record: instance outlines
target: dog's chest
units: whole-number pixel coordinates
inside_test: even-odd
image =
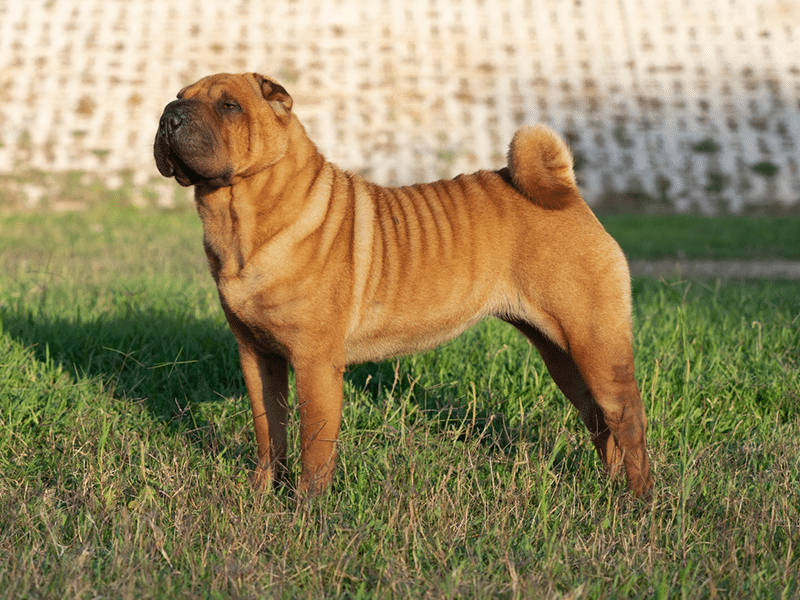
[[[289,348],[295,343],[294,338],[301,329],[304,316],[309,310],[305,303],[289,285],[269,285],[262,274],[251,274],[245,269],[236,276],[226,276],[221,273],[216,277],[219,296],[232,327],[236,326],[258,340],[263,345],[272,347]]]

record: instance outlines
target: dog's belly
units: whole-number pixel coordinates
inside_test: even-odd
[[[484,311],[463,315],[419,315],[410,319],[400,316],[380,326],[368,326],[353,333],[346,341],[346,361],[350,364],[381,360],[395,356],[410,354],[434,348],[453,339],[480,321],[488,315]]]
[[[385,298],[385,302],[374,302],[361,307],[360,317],[347,335],[345,345],[346,357],[349,364],[383,359],[398,355],[409,354],[431,349],[456,337],[477,323],[488,317],[504,314],[509,305],[507,285],[498,280],[490,281],[486,278],[481,284],[474,284],[467,289],[452,287],[448,293],[430,294],[419,293]]]

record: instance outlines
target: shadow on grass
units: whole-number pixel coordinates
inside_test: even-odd
[[[117,310],[114,316],[56,317],[38,314],[36,308],[18,310],[0,306],[0,319],[4,333],[29,349],[39,362],[59,364],[76,379],[99,382],[105,393],[115,398],[145,407],[153,419],[212,457],[222,453],[253,463],[252,448],[232,448],[225,432],[204,417],[200,404],[243,397],[236,410],[246,414],[249,429],[249,408],[235,341],[223,319],[201,318],[172,311],[141,310],[131,307]],[[524,425],[501,397],[494,396],[479,379],[471,390],[468,383],[435,383],[425,387],[415,379],[422,368],[402,359],[352,366],[345,377],[355,401],[372,405],[359,407],[359,413],[383,414],[388,397],[414,406],[404,418],[404,426],[447,437],[457,443],[478,443],[488,451],[511,456],[520,443],[537,447],[537,452],[552,453],[556,470],[575,471],[584,454],[578,448],[560,446],[547,422],[549,411],[557,411],[562,398],[547,398],[544,412],[540,405],[531,410],[531,393],[525,393],[526,413]],[[385,422],[367,423],[359,420],[349,426],[361,429],[387,428],[385,443],[391,444],[391,431]]]
[[[239,367],[235,343],[226,325],[210,319],[200,319],[190,316],[174,317],[175,312],[162,314],[126,308],[113,316],[71,317],[55,317],[37,313],[36,309],[15,310],[0,306],[0,320],[4,334],[27,348],[41,364],[58,365],[75,381],[90,381],[96,384],[99,393],[129,404],[132,410],[145,410],[159,428],[185,440],[212,458],[224,453],[240,462],[253,460],[251,448],[230,443],[218,425],[208,419],[198,405],[246,395]],[[82,396],[75,393],[75,403]],[[91,392],[84,399],[92,401]]]
[[[143,400],[156,418],[167,422],[193,404],[246,395],[236,344],[225,321],[144,311],[128,310],[122,315],[86,319],[56,318],[38,315],[36,309],[15,310],[0,306],[0,320],[4,332],[29,349],[39,361],[59,363],[74,377],[99,381],[107,392],[120,399]],[[392,390],[395,395],[405,396],[414,385],[402,366],[399,371],[396,359],[377,363],[367,363],[351,367],[345,377],[355,389],[365,391],[373,398]],[[425,409],[441,410],[453,406],[453,394],[446,389],[424,389]]]

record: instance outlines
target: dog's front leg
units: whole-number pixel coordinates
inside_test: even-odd
[[[278,485],[284,482],[287,469],[286,464],[287,456],[288,365],[286,359],[278,355],[263,354],[248,344],[240,342],[239,347],[241,365],[250,399],[258,449],[258,461],[254,476],[254,484],[257,489],[266,490],[272,485]]]
[[[337,444],[342,412],[344,366],[338,366],[326,360],[297,360],[292,363],[295,371],[300,418],[301,451],[302,471],[297,491],[302,495],[314,496],[325,490],[331,482],[337,454]]]

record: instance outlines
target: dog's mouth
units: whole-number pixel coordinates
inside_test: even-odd
[[[200,184],[212,187],[226,187],[231,185],[233,173],[230,167],[221,168],[215,165],[209,166],[203,164],[205,160],[193,158],[198,155],[205,156],[208,152],[197,152],[191,148],[197,144],[184,144],[172,135],[159,131],[154,147],[154,154],[156,165],[160,173],[166,177],[173,177],[182,186],[187,187]],[[208,162],[219,162],[212,159]],[[215,157],[214,152],[209,155]],[[183,149],[187,145],[189,149]],[[188,159],[183,157],[193,157]]]
[[[162,175],[166,177],[174,177],[177,182],[184,187],[188,187],[194,185],[203,181],[203,178],[186,164],[177,154],[171,151],[165,153],[161,153],[157,151],[155,155],[157,168]]]

